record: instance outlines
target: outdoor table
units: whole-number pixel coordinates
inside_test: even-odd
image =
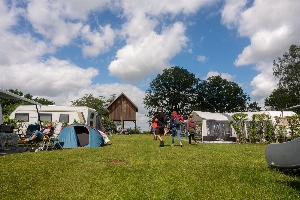
[[[6,143],[14,146],[18,146],[18,135],[13,133],[5,133],[1,132],[0,135],[0,144],[2,148],[4,147]]]

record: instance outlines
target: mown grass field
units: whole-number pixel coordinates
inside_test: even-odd
[[[0,182],[1,186],[0,195],[2,199],[298,199],[300,195],[300,176],[298,171],[281,171],[268,167],[264,157],[264,152],[266,145],[252,144],[201,144],[188,146],[188,141],[184,141],[181,149],[177,137],[174,148],[170,146],[171,142],[171,136],[163,137],[167,144],[162,148],[158,147],[159,142],[148,135],[114,135],[111,139],[112,144],[101,148],[57,150],[49,151],[13,154],[0,157],[0,171],[1,175]]]

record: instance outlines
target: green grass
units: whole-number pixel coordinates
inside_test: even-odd
[[[182,149],[176,137],[175,147],[171,147],[171,137],[165,136],[166,146],[162,148],[158,147],[159,142],[148,135],[113,135],[111,145],[101,148],[72,149],[13,154],[0,157],[0,181],[1,187],[0,194],[3,199],[298,199],[300,195],[300,182],[299,173],[294,171],[285,172],[269,168],[264,157],[264,152],[266,145],[252,144],[201,144],[188,146],[188,142],[184,141]]]

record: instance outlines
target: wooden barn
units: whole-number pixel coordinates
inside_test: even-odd
[[[121,128],[124,129],[124,122],[127,121],[133,121],[135,124],[135,131],[136,129],[136,112],[138,112],[138,107],[122,92],[114,101],[109,104],[107,108],[109,111],[109,119],[113,120],[114,121],[121,121]]]

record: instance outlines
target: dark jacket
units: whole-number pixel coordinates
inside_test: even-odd
[[[162,112],[157,112],[156,114],[155,112],[154,119],[158,118],[156,119],[158,119],[157,126],[165,126],[167,124],[166,121],[166,115]]]

